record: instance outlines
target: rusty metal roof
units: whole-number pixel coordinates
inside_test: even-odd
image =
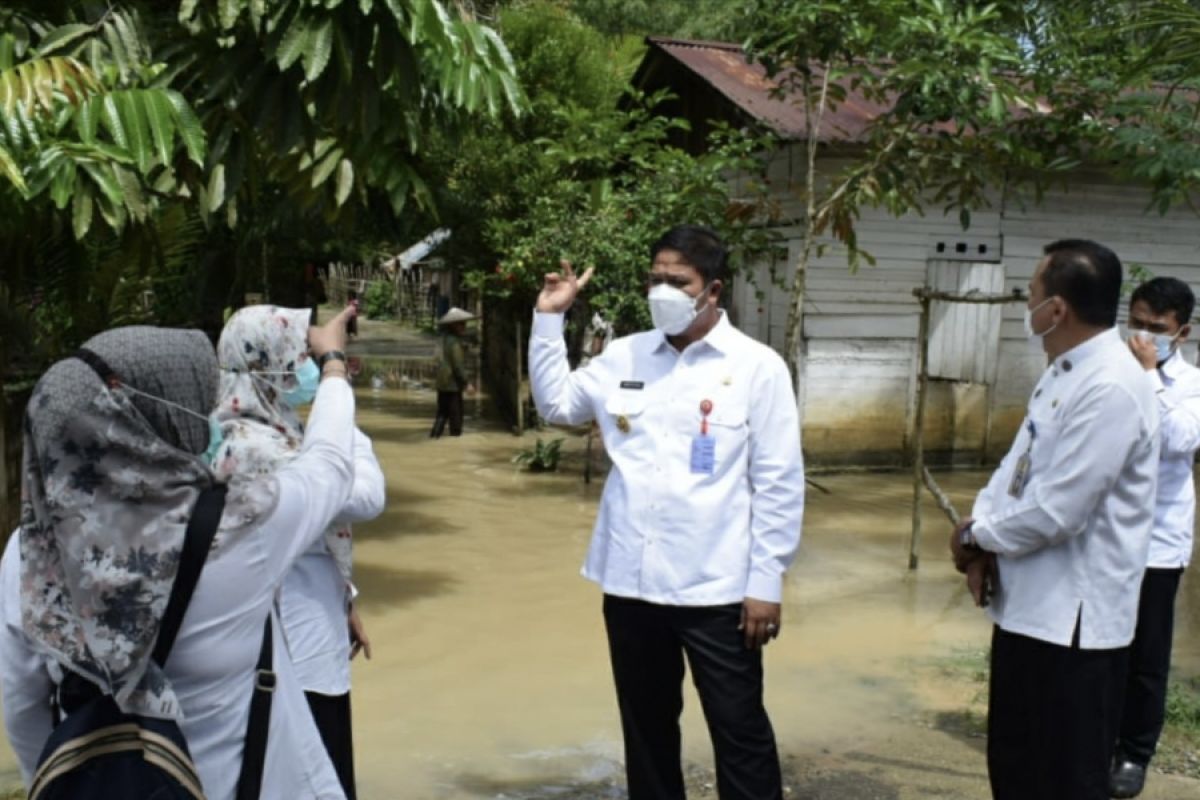
[[[692,41],[658,37],[647,37],[649,46],[676,60],[709,84],[745,113],[766,125],[782,138],[796,140],[805,139],[805,115],[802,103],[771,96],[776,83],[767,77],[762,65],[748,63],[742,48],[738,45],[718,42]],[[823,142],[854,142],[863,140],[869,123],[884,110],[879,104],[868,101],[860,95],[848,92],[845,100],[834,109],[826,110],[818,137]]]

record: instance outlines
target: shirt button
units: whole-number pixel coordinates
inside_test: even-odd
[[[1073,367],[1072,363],[1068,360],[1064,360],[1062,363],[1063,370],[1067,372],[1071,371]]]

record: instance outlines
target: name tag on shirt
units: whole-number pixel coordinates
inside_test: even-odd
[[[713,474],[715,465],[715,438],[705,434],[701,434],[692,438],[690,465],[690,471],[694,474]]]
[[[624,390],[644,390],[644,382],[628,380],[620,382],[620,388]]]

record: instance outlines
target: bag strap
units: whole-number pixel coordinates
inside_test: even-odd
[[[273,692],[276,684],[276,677],[273,668],[272,621],[269,614],[264,627],[263,639],[255,672],[255,683],[252,695],[241,769],[236,794],[236,800],[257,800],[260,796],[265,764]]]
[[[153,659],[160,667],[165,665],[196,586],[217,530],[225,506],[226,490],[225,485],[216,485],[201,491],[188,522],[178,570],[161,624],[153,653]]]

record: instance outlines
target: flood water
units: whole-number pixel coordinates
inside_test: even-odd
[[[602,484],[582,481],[581,439],[570,439],[562,473],[529,475],[509,462],[519,449],[533,445],[534,434],[518,439],[478,414],[481,403],[468,399],[467,433],[460,438],[427,439],[435,395],[412,380],[419,368],[399,365],[385,389],[372,389],[364,378],[359,389],[359,425],[371,436],[388,478],[388,509],[378,520],[356,527],[356,573],[362,613],[375,651],[371,662],[355,661],[353,699],[359,794],[365,800],[623,798],[620,733],[600,612],[600,590],[578,576]],[[939,728],[938,715],[970,699],[930,666],[952,655],[985,650],[991,627],[972,605],[946,557],[946,525],[930,503],[920,571],[907,571],[910,483],[905,475],[818,476],[827,493],[810,489],[802,549],[787,582],[782,637],[767,648],[767,701],[789,772],[805,776],[791,796],[832,800],[988,796],[981,742]],[[1176,669],[1200,674],[1200,585],[1189,575],[1180,596]],[[691,686],[685,692],[685,758],[703,776],[712,765],[708,739]],[[985,473],[959,473],[939,477],[957,505],[966,510]],[[1179,781],[1144,795],[1151,798],[1200,798],[1196,783]],[[16,778],[9,749],[0,741],[0,788]]]

